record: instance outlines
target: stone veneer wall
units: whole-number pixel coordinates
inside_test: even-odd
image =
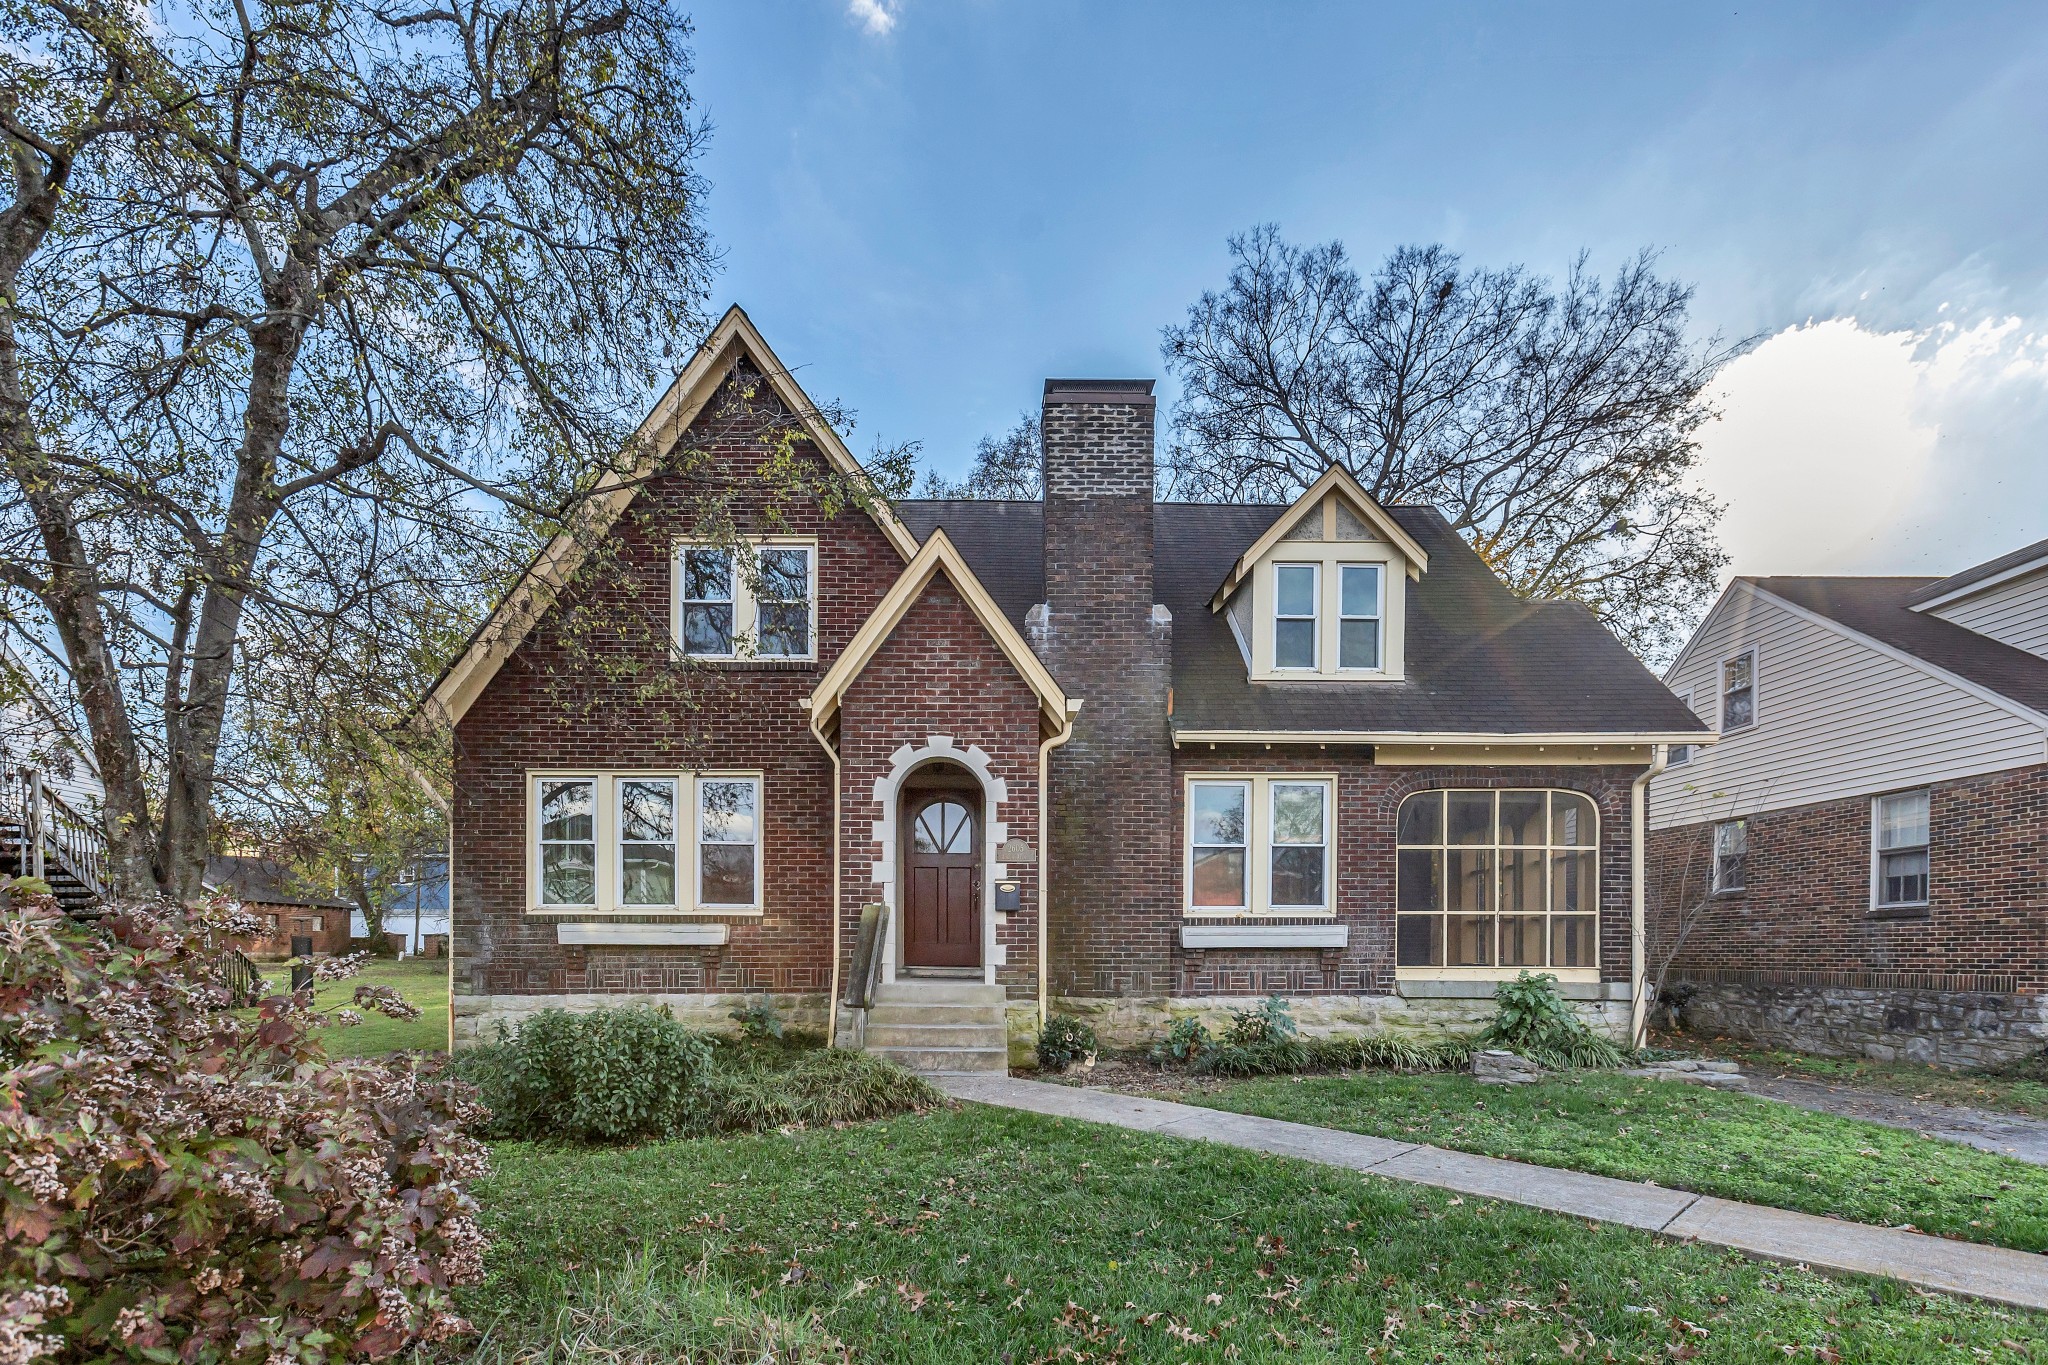
[[[1424,1041],[1475,1035],[1492,1019],[1496,1008],[1489,994],[1464,996],[1314,995],[1288,997],[1288,1005],[1303,1034],[1313,1037],[1390,1035]],[[1139,998],[1061,997],[1052,1002],[1054,1011],[1089,1021],[1103,1045],[1124,1048],[1144,1047],[1161,1038],[1175,1018],[1200,1017],[1213,1034],[1229,1025],[1231,1009],[1256,1009],[1263,996],[1200,996]],[[1618,1042],[1626,1039],[1630,1022],[1625,985],[1614,999],[1572,999],[1573,1009],[1589,1027]]]
[[[1679,1002],[1679,1019],[1690,1033],[1731,1036],[1754,1044],[1816,1054],[1920,1062],[1959,1070],[1996,1065],[2048,1048],[2048,995],[1720,982],[1681,981],[1670,992]]]

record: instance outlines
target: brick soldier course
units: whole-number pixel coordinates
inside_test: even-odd
[[[1315,1030],[1468,1028],[1509,968],[1397,961],[1395,820],[1405,795],[1438,790],[1542,789],[1584,794],[1597,810],[1597,959],[1561,973],[1586,1015],[1616,1033],[1630,1025],[1631,793],[1659,745],[1703,730],[1582,608],[1516,600],[1430,508],[1379,508],[1349,479],[1326,480],[1290,506],[1204,506],[1155,502],[1155,402],[1150,381],[1049,380],[1043,396],[1044,498],[1032,503],[821,501],[809,488],[864,477],[742,312],[728,313],[643,429],[642,468],[607,492],[578,539],[557,540],[435,688],[429,707],[452,722],[455,754],[453,949],[458,1039],[474,1039],[547,1006],[659,1000],[693,1022],[719,1026],[744,997],[766,993],[798,1021],[861,1042],[861,985],[852,980],[863,906],[888,907],[880,971],[904,1030],[971,1067],[988,1009],[1023,1057],[1045,1009],[1090,1014],[1109,1039],[1135,1041],[1178,1012],[1212,1012],[1277,993]],[[539,775],[593,775],[596,792],[637,775],[759,774],[758,910],[695,904],[699,822],[678,802],[673,907],[629,907],[618,894],[627,842],[598,815],[591,835],[602,872],[588,904],[548,905],[540,884]],[[676,637],[680,552],[715,501],[758,543],[813,544],[814,657],[686,658]],[[1262,889],[1282,836],[1248,807],[1241,912],[1191,904],[1186,792],[1192,774],[1328,781],[1324,873],[1274,886],[1326,886],[1312,910]],[[1264,679],[1253,666],[1254,619],[1274,612],[1266,566],[1309,552],[1326,567],[1378,563],[1385,604],[1368,627],[1406,668]],[[916,842],[909,827],[935,793],[950,794],[975,822],[947,851]],[[1310,627],[1338,639],[1336,585]],[[928,966],[939,942],[962,965]]]

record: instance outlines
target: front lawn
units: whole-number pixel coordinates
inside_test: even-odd
[[[1567,1073],[1524,1086],[1484,1086],[1464,1074],[1370,1074],[1266,1078],[1174,1095],[1185,1102],[1635,1180],[1873,1224],[1894,1225],[2037,1252],[2048,1250],[2048,1169],[1894,1128],[1815,1112],[1752,1096],[1601,1072]]]
[[[1771,1049],[1748,1048],[1719,1039],[1703,1045],[1708,1054],[1741,1060],[1746,1068],[1819,1082],[1873,1090],[1936,1103],[2048,1118],[2048,1081],[2012,1076],[1989,1076],[1949,1071],[1911,1062],[1886,1062],[1857,1058],[1831,1058]],[[1698,1048],[1698,1041],[1686,1037],[1685,1042]]]
[[[2041,1360],[2048,1324],[2030,1314],[1924,1294],[1887,1281],[1832,1279],[1611,1227],[1226,1148],[972,1106],[863,1125],[602,1150],[501,1143],[480,1196],[494,1238],[487,1283],[463,1295],[463,1306],[485,1335],[476,1360],[836,1360],[835,1337],[858,1359],[892,1362],[1474,1360],[1920,1361],[1934,1359]]]

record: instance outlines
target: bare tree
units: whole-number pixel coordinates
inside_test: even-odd
[[[1349,470],[1378,501],[1435,504],[1518,593],[1583,600],[1641,654],[1666,651],[1712,593],[1723,556],[1712,532],[1720,510],[1690,484],[1700,426],[1713,415],[1704,391],[1730,349],[1686,336],[1690,289],[1657,277],[1645,252],[1602,283],[1579,258],[1560,286],[1519,270],[1470,269],[1442,246],[1401,248],[1363,280],[1338,242],[1306,248],[1288,245],[1270,225],[1230,239],[1233,268],[1225,289],[1202,295],[1183,323],[1163,330],[1165,363],[1182,384],[1168,473],[1171,492],[1206,501],[1284,501],[1336,465]]]
[[[1042,440],[1038,416],[1025,412],[1014,427],[999,436],[984,436],[978,443],[970,473],[964,481],[952,484],[932,472],[927,472],[921,495],[930,498],[1010,500],[1034,501],[1041,497],[1043,470]]]
[[[0,71],[0,124],[15,176],[0,231],[0,618],[59,661],[80,704],[106,787],[110,872],[120,894],[198,891],[237,697],[272,702],[349,657],[363,689],[394,692],[465,635],[477,603],[505,583],[531,539],[562,525],[603,472],[634,463],[631,429],[680,334],[696,334],[713,255],[699,223],[701,123],[689,98],[688,24],[661,0],[414,0],[374,7],[333,0],[180,0],[152,9],[61,0],[13,9]]]

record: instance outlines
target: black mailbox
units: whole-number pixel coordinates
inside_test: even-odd
[[[1015,912],[1021,908],[1021,884],[1018,880],[1006,879],[995,882],[995,909],[999,912]]]

